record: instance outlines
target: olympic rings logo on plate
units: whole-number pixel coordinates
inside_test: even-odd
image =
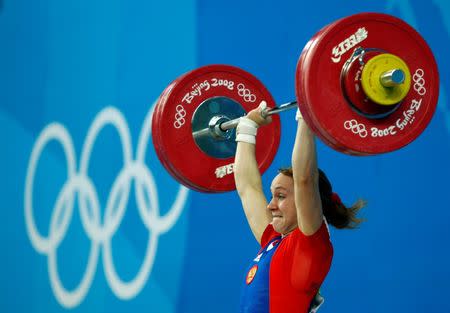
[[[45,127],[34,144],[27,171],[24,199],[26,230],[33,247],[40,253],[47,255],[50,283],[55,296],[59,303],[66,308],[76,307],[82,302],[90,288],[95,274],[101,249],[104,270],[107,282],[115,295],[121,299],[131,299],[139,293],[149,278],[154,262],[159,235],[169,231],[178,219],[186,203],[188,192],[187,188],[180,186],[169,211],[164,216],[160,216],[157,188],[153,175],[145,163],[145,155],[150,137],[153,106],[146,118],[140,134],[135,158],[133,158],[130,132],[126,121],[119,110],[113,107],[107,107],[97,115],[89,130],[82,149],[80,162],[78,166],[71,136],[64,126],[58,123],[52,123]],[[37,230],[33,212],[33,196],[35,172],[44,149],[52,140],[62,145],[67,165],[67,180],[58,194],[51,214],[49,232],[46,237]],[[131,185],[135,180],[135,190],[136,204],[141,221],[149,232],[144,260],[136,276],[130,281],[123,281],[117,273],[113,258],[111,240],[122,221],[127,208]],[[114,126],[121,141],[124,164],[112,185],[106,204],[105,215],[102,223],[100,204],[96,188],[89,176],[88,171],[91,154],[99,132],[108,125]],[[72,290],[68,290],[61,281],[57,259],[57,250],[66,235],[72,219],[75,202],[77,200],[83,229],[91,243],[87,266],[79,284]]]
[[[241,83],[237,85],[238,95],[242,97],[246,102],[252,102],[252,103],[256,101],[256,97],[254,94],[253,95],[249,89],[247,89],[243,83]]]
[[[176,109],[175,120],[173,124],[175,128],[179,129],[181,127],[185,124],[185,120],[184,117],[186,116],[186,112],[184,108],[181,104],[178,104],[175,109]]]
[[[414,82],[414,86],[413,87],[416,92],[421,96],[424,96],[426,93],[425,83],[425,79],[423,78],[424,74],[424,73],[423,69],[417,69],[413,75],[412,78]]]
[[[352,120],[348,120],[344,122],[344,125],[345,129],[350,130],[355,134],[357,134],[362,138],[363,138],[367,137],[368,133],[366,129],[364,124],[358,123],[357,120],[353,119]]]

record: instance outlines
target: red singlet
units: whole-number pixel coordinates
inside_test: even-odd
[[[281,235],[273,229],[272,225],[268,225],[261,238],[262,249],[250,266],[244,284],[243,296],[241,300],[241,312],[258,313],[264,312],[277,313],[307,313],[312,300],[318,291],[330,268],[333,254],[333,250],[326,223],[324,222],[316,233],[310,236],[305,236],[298,228],[280,240],[273,240]]]

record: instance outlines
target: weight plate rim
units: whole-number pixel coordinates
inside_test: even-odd
[[[326,46],[327,39],[327,35],[336,33],[342,30],[358,23],[369,22],[368,18],[370,17],[370,21],[376,20],[377,23],[381,22],[401,29],[402,32],[414,38],[414,41],[420,42],[421,51],[421,55],[427,56],[426,60],[422,63],[429,72],[428,85],[432,87],[433,93],[429,97],[427,111],[422,114],[420,126],[414,129],[414,133],[409,130],[410,134],[402,134],[397,140],[393,140],[388,146],[380,144],[374,146],[371,142],[371,147],[349,146],[350,150],[358,151],[358,153],[379,154],[394,151],[407,145],[416,139],[425,129],[429,124],[433,116],[436,109],[439,92],[439,76],[436,61],[430,48],[418,32],[405,22],[395,17],[389,15],[376,13],[365,13],[363,14],[358,14],[339,20],[342,23],[335,23],[326,29],[317,47],[322,47],[322,59],[326,49],[321,46]],[[312,65],[320,58],[319,54],[311,55],[311,60],[308,67],[308,71],[304,74],[308,76],[311,71],[318,70]],[[305,96],[308,103],[315,102],[310,100],[314,97],[309,89]],[[331,134],[342,146],[348,146],[348,143],[342,141],[341,138]],[[409,97],[405,102],[409,102],[413,99]],[[340,99],[341,103],[346,99]],[[359,116],[353,115],[353,116],[361,119]],[[391,49],[389,52],[395,54]],[[316,114],[313,110],[312,115]],[[411,67],[407,61],[405,62]]]
[[[187,83],[196,81],[194,79],[212,72],[224,72],[241,77],[243,80],[252,82],[257,88],[266,101],[273,106],[275,105],[275,101],[270,93],[262,82],[253,75],[240,68],[233,66],[221,64],[212,64],[195,69],[182,76],[177,82],[177,86],[186,86]],[[279,146],[281,130],[279,117],[273,117],[272,128],[275,132],[275,136],[276,140],[273,139],[271,152],[259,160],[258,166],[263,173],[270,165],[274,159]],[[225,192],[235,190],[235,186],[234,179],[229,183],[225,185],[219,184],[215,184],[213,187],[211,184],[203,188],[206,185],[200,184],[196,181],[193,183],[191,177],[186,177],[185,174],[177,170],[177,175],[181,177],[182,181],[195,189],[201,189],[201,191],[214,193],[217,192]],[[222,162],[227,164],[234,163],[235,156],[230,157],[225,159],[221,159]],[[164,111],[167,101],[160,107],[159,112],[162,115]],[[162,150],[166,156],[168,155],[165,145],[162,145]],[[217,159],[205,155],[211,162]],[[164,158],[168,164],[172,164],[168,157],[164,157]],[[233,98],[234,102],[243,103],[238,99]],[[193,138],[189,138],[195,146],[197,148]],[[247,113],[249,109],[247,107],[243,106]],[[163,136],[158,132],[161,139]],[[181,89],[177,91],[181,93]],[[171,98],[167,96],[167,100]],[[205,154],[199,150],[203,155]]]
[[[304,97],[305,95],[305,89],[306,83],[304,83],[304,77],[303,72],[306,60],[310,57],[311,48],[313,48],[316,43],[320,41],[326,30],[336,22],[334,22],[325,26],[320,30],[310,39],[305,47],[302,52],[297,64],[295,75],[295,88],[296,96],[300,110],[307,124],[315,134],[324,143],[333,149],[340,152],[346,153],[346,149],[340,146],[325,134],[315,125],[317,123],[310,114],[309,114],[311,110],[308,103]]]

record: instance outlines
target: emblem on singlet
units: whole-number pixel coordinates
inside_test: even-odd
[[[258,269],[258,267],[259,266],[255,265],[251,267],[247,275],[246,280],[247,285],[249,285],[253,280],[255,276]]]

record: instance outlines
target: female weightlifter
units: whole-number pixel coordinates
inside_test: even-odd
[[[240,307],[240,313],[300,313],[315,312],[324,300],[318,292],[330,268],[334,249],[330,241],[327,222],[339,229],[357,227],[361,220],[356,217],[358,210],[364,206],[364,202],[360,200],[350,207],[346,207],[332,190],[332,186],[326,176],[317,166],[316,148],[313,134],[298,111],[297,116],[298,123],[295,142],[292,154],[292,168],[279,169],[279,173],[273,180],[271,186],[272,200],[268,203],[264,194],[260,175],[255,156],[255,140],[258,127],[271,123],[271,117],[263,118],[261,112],[266,109],[263,101],[260,106],[240,119],[236,132],[237,149],[234,168],[235,182],[249,226],[261,248],[246,272]]]

